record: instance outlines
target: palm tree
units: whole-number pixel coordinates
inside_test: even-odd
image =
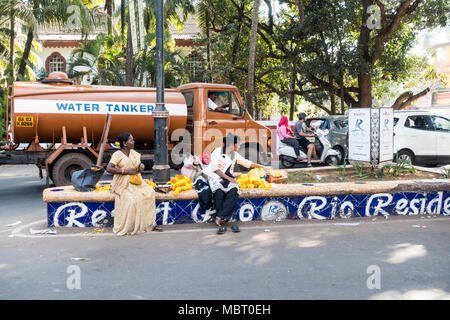
[[[209,81],[213,82],[212,70],[211,55],[211,48],[210,43],[211,45],[210,30],[210,9],[208,5],[208,0],[201,0],[196,3],[196,12],[199,24],[199,25],[203,27],[203,31],[206,38],[206,45],[207,65],[206,67],[208,71],[208,75]]]
[[[53,25],[57,24],[64,26],[68,20],[69,13],[67,12],[67,8],[72,5],[76,5],[80,9],[81,31],[85,33],[93,29],[93,20],[88,9],[93,7],[92,0],[61,0],[57,1],[47,0],[9,0],[0,4],[0,12],[9,12],[10,16],[10,48],[14,48],[16,37],[14,30],[15,29],[16,21],[23,25],[27,30],[27,36],[17,75],[23,78],[29,61],[30,52],[33,44],[33,40],[36,32],[37,26],[41,24],[49,24]],[[10,63],[14,66],[14,55],[10,55]]]
[[[77,78],[85,74],[83,72],[79,72],[74,68],[77,66],[87,67],[89,69],[88,73],[92,73],[94,77],[93,83],[99,84],[118,85],[122,86],[125,85],[124,68],[125,70],[125,58],[123,50],[123,38],[119,35],[108,36],[100,33],[95,40],[88,41],[84,41],[81,47],[74,50],[72,53],[70,61],[68,65],[68,73],[70,78]]]
[[[165,29],[167,29],[169,23],[174,23],[180,28],[186,20],[188,15],[189,14],[194,12],[194,7],[190,0],[166,0],[164,4],[164,13]],[[126,48],[126,83],[128,86],[132,86],[134,82],[133,50],[132,49],[131,34],[130,21],[131,17],[128,9],[129,1],[135,1],[133,0],[129,0],[127,4],[124,0],[121,1],[121,15],[122,33],[124,33],[124,15],[128,16],[127,17],[128,22]],[[154,28],[156,19],[155,16],[155,0],[146,0],[144,3],[144,16],[146,20],[145,24],[147,33],[155,29]]]

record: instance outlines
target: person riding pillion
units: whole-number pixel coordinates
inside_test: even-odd
[[[307,149],[307,163],[308,167],[311,167],[311,158],[318,159],[317,153],[316,152],[315,145],[309,141],[306,137],[314,137],[314,131],[310,128],[307,127],[305,122],[307,115],[303,112],[298,113],[298,120],[295,125],[294,130],[294,134],[296,138],[298,138],[299,143],[303,148]]]

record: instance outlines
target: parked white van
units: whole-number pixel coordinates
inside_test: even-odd
[[[394,111],[394,159],[396,154],[399,159],[404,159],[408,160],[413,164],[425,163],[426,164],[450,164],[450,120],[441,114],[430,111],[418,111],[406,110],[404,111]]]

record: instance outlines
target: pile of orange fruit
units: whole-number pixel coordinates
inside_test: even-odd
[[[194,184],[192,182],[189,178],[183,175],[174,175],[176,176],[166,183],[172,185],[172,190],[175,196],[179,194],[182,191],[192,190]]]

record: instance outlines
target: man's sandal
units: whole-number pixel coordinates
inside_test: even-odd
[[[223,226],[222,226],[218,228],[217,233],[218,234],[224,234],[227,230],[227,228]]]

